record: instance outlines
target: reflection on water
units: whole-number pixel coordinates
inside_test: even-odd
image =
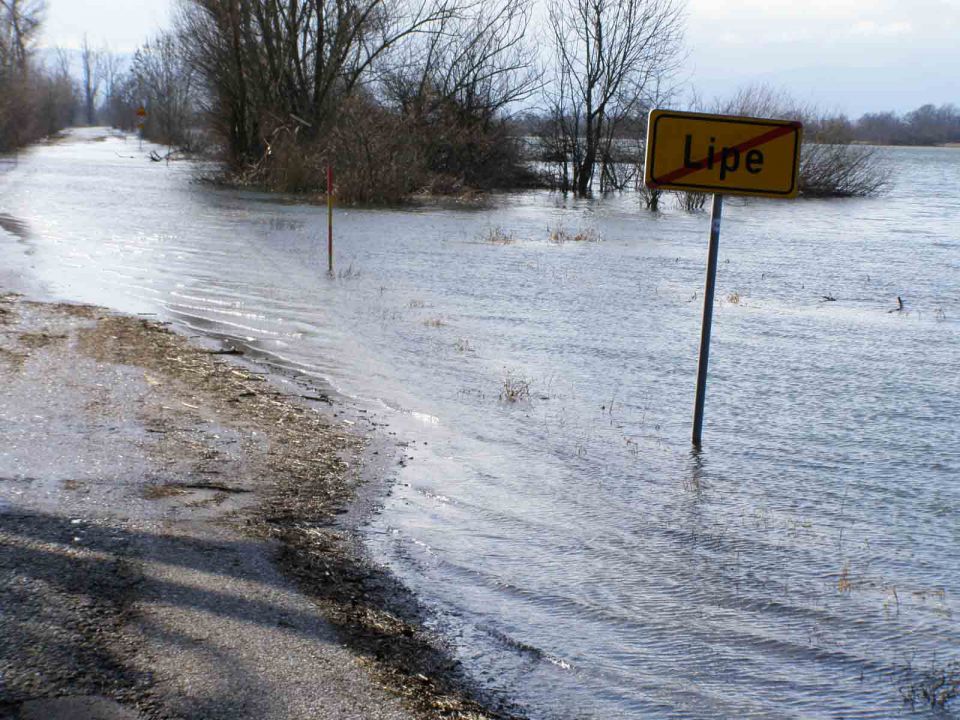
[[[4,213],[0,213],[0,227],[8,233],[22,240],[27,239],[27,226],[21,221],[14,217]]]
[[[889,197],[870,201],[726,202],[703,451],[690,454],[689,435],[708,217],[669,209],[658,216],[641,211],[631,195],[590,204],[539,192],[498,197],[486,208],[337,209],[337,278],[324,277],[324,209],[248,193],[215,191],[192,182],[194,166],[148,163],[132,142],[85,142],[78,140],[35,149],[0,178],[0,213],[28,226],[27,247],[0,233],[3,262],[44,283],[54,296],[160,314],[192,332],[230,338],[272,364],[328,382],[385,421],[405,446],[395,488],[369,530],[371,548],[428,601],[435,621],[479,679],[525,704],[535,717],[885,718],[909,712],[900,695],[908,665],[917,673],[960,657],[958,497],[960,386],[956,353],[960,312],[960,152],[934,149],[889,151],[899,184]],[[601,242],[555,242],[558,227],[600,235]],[[529,392],[514,403],[503,393],[506,383],[523,383]],[[497,227],[511,242],[488,242]],[[906,311],[891,314],[899,294]]]
[[[4,213],[0,213],[0,230],[4,231],[18,240],[26,246],[25,254],[29,255],[33,253],[33,249],[29,247],[28,238],[28,228],[24,222],[10,215]]]

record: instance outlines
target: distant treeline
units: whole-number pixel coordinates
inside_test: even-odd
[[[951,143],[960,143],[960,111],[954,104],[945,104],[938,107],[932,104],[926,104],[903,115],[890,112],[864,114],[858,121],[849,123],[848,131],[851,137],[857,141],[888,145],[941,145]]]
[[[0,152],[8,152],[56,132],[71,123],[77,102],[74,85],[68,67],[62,63],[52,70],[42,67],[34,56],[35,44],[40,28],[42,3],[23,0],[0,0]]]
[[[866,113],[856,120],[851,120],[846,116],[841,114],[813,120],[817,134],[828,128],[834,139],[882,145],[935,146],[956,143],[960,143],[960,110],[953,104],[936,105],[926,104],[915,110],[902,114],[892,112]],[[515,117],[514,122],[517,134],[531,136],[536,135],[547,119],[545,113],[527,112]],[[618,133],[619,138],[634,137],[644,129],[643,118],[634,118],[631,122],[625,123]]]
[[[83,41],[78,77],[72,81],[66,54],[58,54],[54,70],[41,68],[32,57],[43,0],[0,0],[0,149],[14,147],[50,133],[73,120],[88,124],[104,122],[129,131],[140,126],[146,138],[174,147],[210,151],[223,160],[228,181],[285,191],[325,192],[325,166],[336,168],[338,198],[347,202],[396,202],[420,193],[452,193],[539,185],[582,196],[634,188],[642,192],[642,152],[647,111],[655,106],[802,119],[807,127],[800,188],[808,196],[871,195],[890,182],[879,157],[856,142],[936,144],[959,140],[956,108],[925,106],[901,117],[891,113],[866,116],[855,122],[798,105],[780,91],[752,87],[713,105],[679,101],[684,17],[680,0],[548,0],[540,27],[532,28],[533,0],[181,0],[171,28],[143,45],[128,63]],[[538,107],[538,112],[517,118],[517,107]]]

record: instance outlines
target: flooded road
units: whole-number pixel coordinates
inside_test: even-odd
[[[518,701],[536,718],[887,718],[901,715],[958,716],[903,704],[903,698],[960,657],[960,486],[960,150],[902,149],[886,151],[895,186],[880,199],[788,202],[728,200],[725,204],[703,452],[693,456],[688,446],[709,217],[672,208],[650,215],[631,194],[592,203],[543,192],[498,196],[487,206],[336,210],[336,278],[325,277],[325,209],[256,193],[219,190],[194,181],[205,168],[186,163],[149,163],[137,143],[91,128],[0,165],[0,277],[56,297],[160,316],[190,334],[228,338],[272,365],[330,385],[386,424],[406,450],[391,493],[367,532],[372,551],[421,595],[463,662],[486,686]],[[557,241],[582,232],[587,241]]]

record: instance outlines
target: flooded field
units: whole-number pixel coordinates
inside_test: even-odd
[[[942,673],[960,672],[960,485],[960,149],[884,150],[894,183],[889,195],[873,200],[725,201],[703,452],[693,455],[688,445],[709,216],[674,209],[648,214],[632,193],[588,203],[545,192],[496,196],[487,205],[336,210],[336,278],[325,276],[325,208],[255,193],[220,190],[193,181],[203,168],[187,163],[150,163],[137,143],[93,129],[0,163],[0,279],[54,297],[158,315],[190,333],[231,339],[274,366],[329,384],[386,425],[406,451],[390,495],[366,532],[373,552],[419,593],[466,666],[486,687],[518,702],[534,718],[824,718],[957,717],[957,706],[935,711],[924,706],[922,692]]]

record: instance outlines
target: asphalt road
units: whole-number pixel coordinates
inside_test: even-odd
[[[275,440],[252,423],[225,421],[226,402],[199,393],[172,374],[138,361],[137,334],[119,335],[99,311],[87,308],[38,304],[8,295],[0,303],[0,560],[0,718],[59,720],[70,718],[160,718],[276,720],[294,718],[406,718],[412,711],[379,680],[368,659],[342,645],[314,602],[277,569],[277,542],[242,530],[250,515],[266,496],[278,451]],[[131,356],[111,359],[101,350],[112,342]],[[237,371],[238,380],[258,389],[254,378]]]

